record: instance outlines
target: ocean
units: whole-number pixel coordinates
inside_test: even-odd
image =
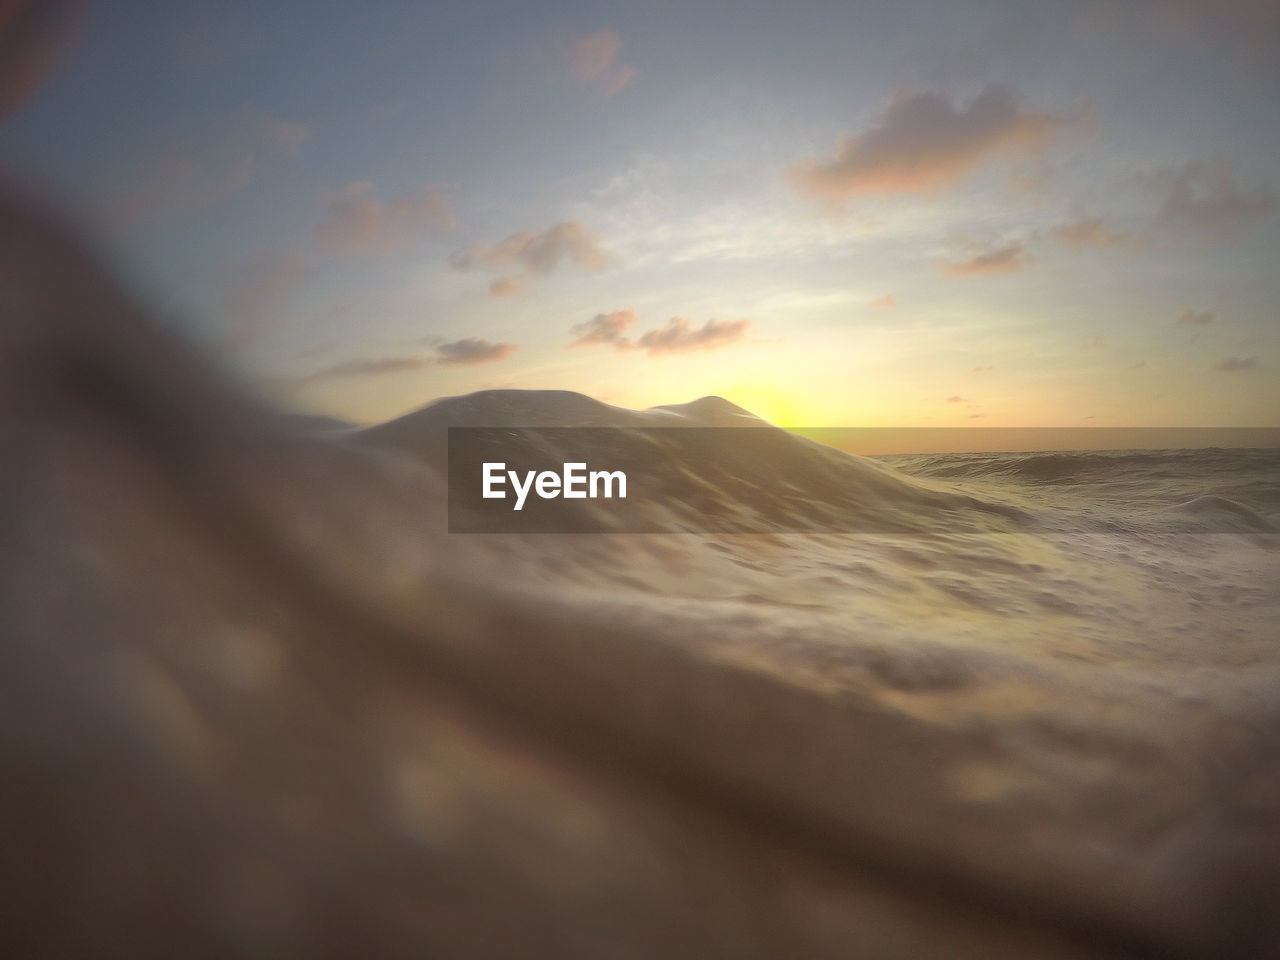
[[[1280,937],[1280,550],[1276,450],[1097,451],[859,457],[768,426],[720,399],[629,412],[566,392],[496,391],[449,399],[379,427],[322,429],[266,408],[164,332],[54,225],[18,207],[8,248],[24,299],[0,331],[0,766],[0,886],[11,953],[56,956],[1063,957],[1276,955]],[[667,466],[665,495],[627,497],[646,533],[618,532],[615,500],[583,501],[569,533],[451,533],[448,428],[498,427],[552,462],[567,452],[533,429],[609,429],[617,456]],[[654,430],[737,430],[755,441],[670,447]]]

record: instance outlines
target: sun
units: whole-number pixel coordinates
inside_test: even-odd
[[[796,426],[797,409],[791,395],[769,385],[742,385],[727,389],[723,394],[725,398],[774,425],[782,427]]]

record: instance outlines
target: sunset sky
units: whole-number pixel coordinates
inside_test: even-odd
[[[621,406],[643,407],[717,393],[785,426],[1280,426],[1280,5],[1270,0],[1169,0],[1127,3],[683,3],[101,3],[91,6],[61,67],[0,130],[3,163],[66,202],[169,325],[280,403],[363,422],[385,419],[441,396],[494,387],[573,389]]]

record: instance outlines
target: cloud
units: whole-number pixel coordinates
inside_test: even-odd
[[[896,306],[896,299],[893,293],[889,293],[871,300],[868,305],[873,308],[884,309],[894,309]]]
[[[623,42],[616,30],[602,29],[589,34],[570,38],[567,44],[567,56],[570,72],[575,80],[606,97],[613,96],[634,82],[639,73],[634,67],[620,62],[618,56]]]
[[[634,312],[629,309],[606,314],[598,314],[590,320],[570,327],[570,333],[577,335],[569,346],[611,345],[620,350],[643,349],[651,356],[669,353],[719,349],[740,341],[750,328],[751,321],[747,319],[728,321],[709,319],[700,327],[694,327],[687,318],[677,317],[670,319],[666,326],[647,331],[634,341],[622,335],[637,321]]]
[[[448,196],[442,191],[422,188],[385,201],[379,198],[373,184],[366,181],[356,181],[326,195],[321,219],[315,228],[315,237],[322,249],[336,253],[405,251],[414,249],[427,229],[448,230],[456,226]]]
[[[181,13],[169,39],[168,62],[170,69],[184,79],[211,73],[225,73],[238,61],[261,49],[263,34],[247,9],[233,4],[221,4],[217,6],[195,6]]]
[[[308,264],[299,253],[265,255],[240,263],[235,271],[236,277],[222,298],[222,310],[232,324],[229,340],[233,347],[240,348],[255,339],[285,299],[302,285],[308,273]]]
[[[644,349],[652,356],[666,353],[720,349],[742,340],[750,326],[750,320],[723,321],[710,319],[700,328],[694,328],[686,318],[676,317],[671,319],[665,327],[645,332],[636,343],[637,348]]]
[[[994,369],[994,365],[980,365],[974,367],[973,370],[974,373],[983,373],[988,372]]]
[[[296,154],[310,134],[308,128],[300,122],[266,118],[226,134],[220,142],[199,147],[188,141],[173,143],[142,159],[118,178],[107,191],[104,200],[105,216],[113,225],[126,230],[155,225],[189,215],[219,202],[247,186],[258,175],[265,159]]]
[[[1148,178],[1162,195],[1156,221],[1164,228],[1214,239],[1228,239],[1243,227],[1271,216],[1277,208],[1276,198],[1265,186],[1259,185],[1244,191],[1237,186],[1233,167],[1224,160],[1217,160],[1208,166],[1190,162],[1179,168],[1158,171]]]
[[[364,378],[426,369],[434,365],[474,365],[500,361],[511,355],[517,346],[509,343],[494,343],[478,338],[465,338],[457,341],[437,344],[435,353],[400,357],[367,357],[340,362],[301,376],[274,381],[277,385],[294,389],[329,380]],[[435,338],[422,338],[428,341]]]
[[[1156,30],[1179,31],[1194,39],[1203,40],[1220,36],[1232,43],[1240,60],[1245,63],[1264,64],[1269,63],[1280,41],[1280,7],[1272,0],[1157,0],[1149,0],[1146,9],[1152,14]]]
[[[527,278],[517,277],[499,277],[492,281],[489,288],[491,295],[498,298],[513,296],[523,292],[528,288]]]
[[[441,344],[436,348],[440,363],[446,365],[474,365],[500,361],[511,355],[517,346],[506,342],[493,343],[479,338],[465,338],[460,340]]]
[[[213,158],[203,157],[188,145],[172,145],[140,162],[110,189],[106,202],[106,215],[112,223],[123,229],[132,229],[173,220],[213,205],[248,185],[257,174],[257,159],[253,150],[243,150]]]
[[[260,143],[271,152],[277,154],[296,155],[311,136],[311,129],[304,123],[273,118],[265,118],[257,123],[257,136]]]
[[[1075,250],[1094,249],[1106,249],[1124,246],[1133,242],[1134,238],[1131,233],[1110,229],[1102,218],[1082,218],[1062,225],[1054,229],[1050,235],[1059,243]]]
[[[967,402],[964,397],[957,395],[953,395],[946,398],[946,402],[950,404]]]
[[[612,261],[610,256],[598,246],[598,241],[580,223],[565,221],[540,231],[528,231],[511,234],[495,244],[477,244],[456,253],[451,261],[456,268],[467,270],[482,266],[500,266],[515,262],[523,265],[529,272],[543,274],[553,272],[563,260],[585,269],[596,269],[607,265]]]
[[[512,234],[495,243],[478,243],[454,253],[450,259],[451,266],[459,270],[489,269],[503,270],[514,265],[519,270],[515,275],[504,274],[492,282],[490,292],[495,296],[506,296],[523,289],[534,275],[550,274],[565,263],[581,269],[596,270],[612,264],[614,258],[599,246],[599,240],[578,222],[565,221],[539,231],[525,231]]]
[[[1257,356],[1252,356],[1245,358],[1231,356],[1225,358],[1214,364],[1213,369],[1221,372],[1232,373],[1252,370],[1258,368]]]
[[[1187,310],[1178,318],[1177,322],[1182,325],[1195,326],[1204,326],[1212,324],[1215,319],[1215,315],[1211,312],[1206,311],[1202,312]]]
[[[989,85],[966,105],[958,106],[946,95],[934,92],[901,93],[894,97],[876,122],[863,133],[843,138],[832,160],[805,159],[791,169],[792,180],[803,194],[840,201],[858,194],[925,191],[953,183],[990,157],[1003,151],[1041,152],[1052,130],[1062,120],[1052,114],[1025,111],[1016,92],[1007,86]]]
[[[602,344],[610,344],[619,345],[627,342],[624,334],[636,321],[636,316],[633,310],[623,310],[605,314],[598,314],[590,320],[572,327],[570,332],[577,334],[577,338],[570,345],[575,347]]]
[[[337,363],[305,375],[283,381],[283,385],[296,388],[327,380],[361,378],[422,369],[433,363],[435,358],[427,356],[395,357],[363,358]]]
[[[943,263],[943,270],[951,275],[964,276],[985,275],[1018,271],[1025,266],[1024,249],[1021,244],[1014,244],[977,254],[966,261]]]

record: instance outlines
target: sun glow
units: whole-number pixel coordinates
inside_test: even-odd
[[[798,424],[798,409],[792,395],[766,385],[736,386],[725,391],[725,398],[776,426],[790,427]]]

